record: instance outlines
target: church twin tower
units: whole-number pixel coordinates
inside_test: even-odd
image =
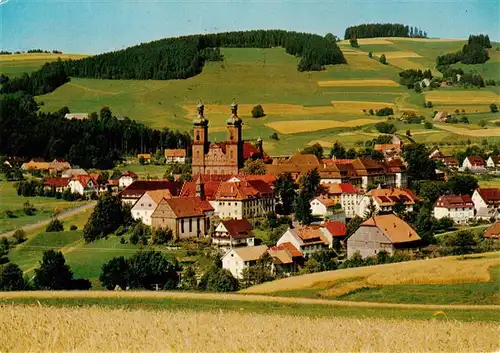
[[[208,121],[204,116],[204,105],[200,103],[197,107],[197,118],[193,121],[194,129],[194,138],[192,146],[192,174],[238,174],[239,169],[243,167],[243,154],[244,142],[242,139],[242,121],[238,116],[238,106],[234,101],[231,105],[231,116],[226,120],[227,134],[227,141],[210,143],[208,135]]]

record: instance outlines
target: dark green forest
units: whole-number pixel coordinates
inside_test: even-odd
[[[460,62],[464,64],[477,64],[484,63],[489,59],[489,55],[486,49],[492,47],[490,42],[489,35],[470,35],[467,44],[466,43],[460,52],[450,53],[437,57],[436,62],[437,69],[441,72],[446,69],[447,66]]]
[[[364,24],[348,27],[345,31],[344,39],[361,38],[390,37],[404,37],[423,38],[427,38],[427,32],[423,31],[421,28],[408,26],[403,24],[378,23],[376,24]]]
[[[127,118],[120,120],[113,115],[109,108],[102,108],[99,114],[93,112],[88,120],[69,120],[64,118],[65,114],[69,112],[68,107],[54,113],[39,112],[37,104],[31,95],[20,92],[0,95],[0,155],[23,157],[27,158],[36,157],[42,157],[49,161],[55,158],[61,158],[67,160],[72,164],[85,168],[93,168],[106,169],[112,168],[124,155],[132,153],[149,152],[164,148],[187,148],[192,140],[188,134],[166,129],[162,130],[152,129]]]
[[[256,30],[252,31],[229,32],[214,34],[185,36],[176,38],[168,38],[141,44],[121,50],[102,54],[77,60],[60,61],[46,64],[38,71],[9,80],[3,76],[0,93],[13,93],[19,91],[23,91],[32,95],[38,95],[48,93],[67,82],[70,76],[103,79],[153,79],[157,80],[184,79],[197,75],[202,71],[205,62],[222,60],[219,48],[226,47],[267,48],[279,46],[284,48],[288,54],[300,57],[297,69],[301,71],[318,71],[323,69],[324,65],[347,63],[342,52],[335,42],[318,35],[280,30]]]

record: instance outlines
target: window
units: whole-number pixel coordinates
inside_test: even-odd
[[[196,222],[197,220],[197,232],[200,232],[200,218],[197,218]]]
[[[189,232],[192,232],[192,218],[189,218]]]
[[[152,204],[149,204],[148,207],[152,207]]]
[[[181,219],[180,224],[181,222],[181,233],[184,233],[184,219]]]
[[[143,205],[145,204],[141,203],[141,207],[145,206]]]

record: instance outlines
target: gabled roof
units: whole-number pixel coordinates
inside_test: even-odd
[[[328,207],[334,206],[336,204],[335,201],[330,198],[323,196],[325,195],[321,195],[313,199],[319,202],[325,206]]]
[[[331,194],[355,194],[359,193],[359,189],[354,186],[353,184],[349,183],[329,183],[331,184],[327,184],[328,188],[328,193]]]
[[[303,256],[302,252],[298,249],[290,242],[285,242],[281,244],[273,247],[270,249],[275,250],[287,250],[290,254],[293,257],[291,258],[301,257]]]
[[[454,208],[473,208],[474,206],[472,199],[469,195],[445,195],[439,197],[435,203],[435,207]]]
[[[242,239],[250,237],[254,237],[252,231],[253,227],[248,220],[244,219],[236,220],[222,220],[221,222],[224,226],[233,239]]]
[[[186,150],[184,149],[166,149],[164,153],[165,157],[186,157]]]
[[[333,237],[345,237],[346,235],[346,224],[342,222],[338,221],[327,221],[329,222],[325,222],[325,227],[328,231]]]
[[[304,165],[312,165],[319,166],[320,162],[318,158],[314,155],[312,154],[308,154],[296,153],[290,157],[284,162],[285,164]]]
[[[387,215],[373,216],[363,223],[362,223],[360,227],[375,227],[385,234],[389,240],[393,243],[403,243],[417,241],[421,239],[413,228],[404,221],[398,217],[392,214]]]
[[[293,263],[293,258],[291,254],[285,249],[277,247],[274,247],[270,249],[269,248],[268,252],[271,257],[274,264],[277,265],[289,264]]]
[[[193,198],[183,198],[175,197],[177,198],[162,199],[161,201],[153,213],[151,217],[154,218],[160,218],[164,217],[163,212],[169,209],[174,213],[176,219],[182,218],[195,217],[201,217],[205,216],[205,212],[212,211],[214,210],[208,201],[195,197]]]
[[[255,199],[265,197],[270,197],[273,193],[271,186],[263,181],[259,180],[249,180],[251,181],[231,182],[221,182],[218,189],[215,194],[214,197],[215,200],[240,200]]]
[[[92,175],[76,175],[71,178],[72,182],[73,181],[79,182],[83,187],[86,187],[88,185],[91,180],[93,184],[97,184],[97,182]]]
[[[70,177],[78,175],[88,175],[88,174],[84,169],[78,168],[74,168],[76,169],[68,169],[63,172],[63,176],[67,176]]]
[[[154,190],[146,191],[145,194],[146,194],[154,201],[157,206],[163,199],[172,198],[172,195],[169,189],[161,189],[159,190]]]
[[[452,156],[443,156],[442,161],[446,166],[458,166],[459,164],[459,162],[457,158]]]
[[[306,226],[300,226],[302,227],[297,227],[291,230],[294,234],[300,238],[304,245],[323,244],[328,245],[328,240],[324,236],[322,231],[320,227]]]
[[[70,178],[49,178],[44,181],[44,186],[52,186],[57,188],[58,187],[64,187],[68,186],[69,182],[70,182]]]
[[[260,246],[252,246],[233,248],[232,252],[233,251],[244,261],[255,261],[259,259],[268,249],[267,246],[263,245],[258,245]]]
[[[120,177],[130,177],[134,179],[138,179],[138,175],[135,173],[131,171],[127,170],[126,171],[122,173]]]
[[[500,189],[498,188],[478,188],[475,190],[484,201],[488,204],[500,204]]]
[[[139,197],[143,195],[146,191],[155,190],[169,190],[172,196],[178,196],[180,192],[181,188],[181,183],[167,180],[136,180],[123,190],[120,193],[120,197]]]
[[[261,151],[251,143],[244,141],[243,144],[243,149],[242,154],[243,152],[243,156],[244,160],[252,158],[255,156],[259,156],[261,153]],[[268,160],[269,162],[270,158],[265,152],[263,152],[263,156],[261,156],[263,160],[267,162]]]
[[[492,158],[491,159],[495,165],[498,164],[500,164],[500,156],[491,156],[488,158]]]
[[[366,193],[366,195],[373,197],[374,201],[381,206],[392,206],[399,202],[401,202],[406,205],[411,205],[415,204],[418,200],[417,198],[410,189],[398,188],[391,188],[389,189],[373,189]]]
[[[496,239],[500,239],[500,222],[496,222],[489,227],[488,227],[484,234],[484,238]]]
[[[207,181],[203,183],[204,187],[205,198],[208,200],[213,200],[216,193],[222,181]],[[184,197],[196,197],[196,182],[185,182],[183,185],[179,196]]]
[[[483,158],[479,156],[468,156],[466,158],[472,166],[479,167],[484,167],[484,163],[485,165]]]

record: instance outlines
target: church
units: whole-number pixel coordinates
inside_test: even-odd
[[[223,142],[218,142],[210,143],[208,133],[208,126],[209,122],[204,115],[204,104],[197,104],[197,117],[193,120],[194,130],[194,137],[192,145],[192,174],[226,175],[237,174],[244,164],[245,160],[262,158],[266,161],[270,158],[264,153],[262,145],[262,139],[258,139],[256,146],[242,139],[242,119],[238,117],[238,106],[234,101],[231,105],[231,116],[226,120],[227,136],[227,140]]]

